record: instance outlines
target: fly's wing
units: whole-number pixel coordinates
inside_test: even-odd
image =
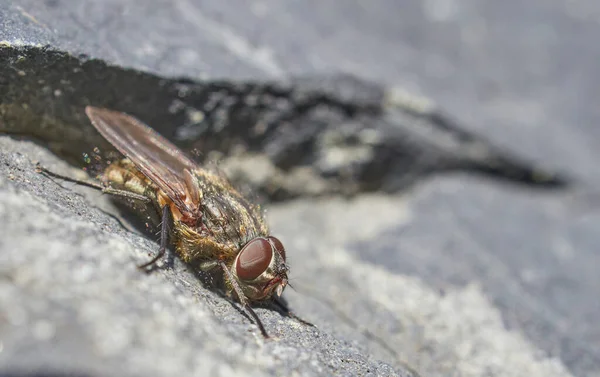
[[[162,190],[177,206],[181,210],[186,211],[188,207],[184,200],[186,196],[185,170],[193,170],[198,166],[173,144],[140,121],[133,117],[123,113],[95,107],[87,106],[85,111],[94,126],[102,135],[106,139],[126,157],[130,159],[139,170]],[[189,209],[191,213],[194,209]]]

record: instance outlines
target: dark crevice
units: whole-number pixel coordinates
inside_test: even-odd
[[[536,187],[563,188],[571,182],[568,178],[536,167],[492,146],[484,140],[463,130],[442,113],[411,111],[410,107],[391,107],[386,102],[387,88],[349,76],[308,77],[276,82],[241,82],[225,80],[200,81],[164,77],[108,64],[102,61],[45,48],[6,45],[0,47],[0,131],[34,138],[76,166],[85,167],[83,154],[90,154],[97,146],[104,157],[115,151],[91,126],[83,111],[87,104],[122,111],[138,117],[194,157],[200,163],[216,160],[228,164],[234,184],[242,182],[266,200],[277,201],[295,197],[337,194],[353,195],[376,190],[393,193],[406,188],[423,178],[440,172],[467,171]],[[252,180],[256,166],[239,163],[257,155],[266,158],[273,170],[272,176],[259,180]],[[298,176],[299,168],[305,175]]]

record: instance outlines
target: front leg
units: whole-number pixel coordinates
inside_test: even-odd
[[[223,270],[224,276],[227,281],[233,288],[241,304],[254,319],[262,334],[266,338],[270,338],[266,331],[262,322],[250,305],[242,290],[231,272],[228,268],[223,261],[219,261],[218,263],[222,270]]]

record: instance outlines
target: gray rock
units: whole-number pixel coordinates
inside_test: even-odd
[[[329,112],[324,116],[333,131],[361,129],[372,120],[374,129],[397,135],[395,125],[412,126],[410,136],[436,122],[423,107],[381,112],[382,87],[309,79],[319,71],[341,71],[427,93],[469,127],[524,158],[558,168],[592,187],[600,180],[594,140],[599,140],[594,100],[597,96],[597,8],[591,1],[564,6],[540,0],[528,3],[381,2],[367,7],[311,1],[295,5],[276,2],[230,4],[221,2],[106,2],[94,5],[72,1],[39,1],[0,2],[0,34],[3,44],[1,129],[14,135],[0,138],[0,374],[52,371],[58,374],[118,375],[409,375],[412,369],[426,376],[456,375],[537,376],[600,375],[597,292],[599,288],[595,210],[578,213],[563,192],[542,192],[465,175],[441,176],[424,181],[412,179],[409,191],[400,183],[386,194],[381,191],[404,171],[390,169],[374,187],[359,184],[352,199],[310,196],[338,192],[339,188],[315,179],[313,189],[279,197],[299,199],[268,204],[268,217],[274,232],[289,248],[293,287],[285,292],[292,310],[318,326],[310,328],[267,308],[256,310],[275,339],[265,341],[250,320],[232,304],[179,263],[146,276],[134,267],[158,249],[152,237],[132,230],[107,198],[87,189],[35,174],[33,160],[64,174],[81,175],[48,152],[48,148],[71,160],[97,145],[107,148],[90,130],[80,111],[87,100],[153,119],[152,125],[182,145],[201,134],[186,121],[198,114],[178,110],[174,84],[193,86],[201,82],[228,85],[236,79],[273,83],[293,94],[287,103],[296,106],[307,94],[321,93]],[[244,181],[245,171],[265,162],[289,174],[275,151],[255,155],[246,169],[230,147],[219,144],[228,137],[211,139]],[[440,166],[449,151],[429,134],[419,149],[430,166]],[[327,179],[341,167],[330,163],[319,166],[314,159],[290,165],[314,169],[307,177]],[[366,111],[357,117],[340,117],[346,105]],[[450,155],[465,161],[464,137]],[[519,158],[507,157],[504,166],[528,167]],[[458,168],[481,170],[486,158]],[[110,72],[109,76],[77,76],[84,72]],[[76,65],[50,65],[57,57]],[[43,145],[15,139],[17,132]],[[91,70],[64,72],[82,63]],[[291,73],[307,74],[306,80],[289,79]],[[360,147],[339,160],[361,155]],[[374,182],[359,176],[350,182]],[[254,187],[269,186],[257,178]],[[264,189],[265,198],[278,198]],[[533,177],[538,169],[524,169]]]
[[[28,142],[15,142],[2,137],[1,215],[3,219],[2,236],[2,263],[0,292],[2,312],[2,350],[0,360],[3,371],[51,371],[97,375],[196,375],[200,370],[209,375],[273,375],[282,374],[319,375],[333,373],[353,375],[409,375],[370,356],[364,345],[339,340],[325,332],[299,323],[272,310],[256,309],[274,340],[265,340],[242,312],[217,293],[202,286],[196,276],[178,262],[173,268],[147,275],[136,269],[135,265],[156,251],[156,246],[147,237],[129,232],[110,213],[110,202],[94,191],[65,188],[35,172],[27,156],[45,160],[56,170],[64,171],[65,167],[44,150]]]

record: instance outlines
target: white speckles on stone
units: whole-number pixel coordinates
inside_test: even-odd
[[[39,320],[33,325],[32,330],[34,337],[41,341],[47,341],[53,338],[55,334],[56,330],[54,325],[52,322],[45,320]]]
[[[423,96],[418,96],[413,93],[415,91],[410,91],[400,87],[393,87],[386,90],[384,102],[386,106],[395,107],[418,113],[428,113],[434,109],[435,105],[431,100]]]
[[[4,301],[0,307],[3,312],[2,317],[6,318],[9,324],[14,327],[17,327],[25,325],[28,322],[29,318],[28,314],[24,307],[23,307],[14,303],[10,306],[10,302],[5,299],[10,297],[3,295],[0,297]]]
[[[188,108],[186,109],[186,113],[188,120],[188,122],[192,124],[197,124],[202,122],[205,118],[205,113],[202,111],[192,108]]]
[[[74,271],[73,272],[73,280],[76,284],[80,284],[85,283],[91,280],[94,274],[94,267],[90,265],[84,264],[78,269]]]

